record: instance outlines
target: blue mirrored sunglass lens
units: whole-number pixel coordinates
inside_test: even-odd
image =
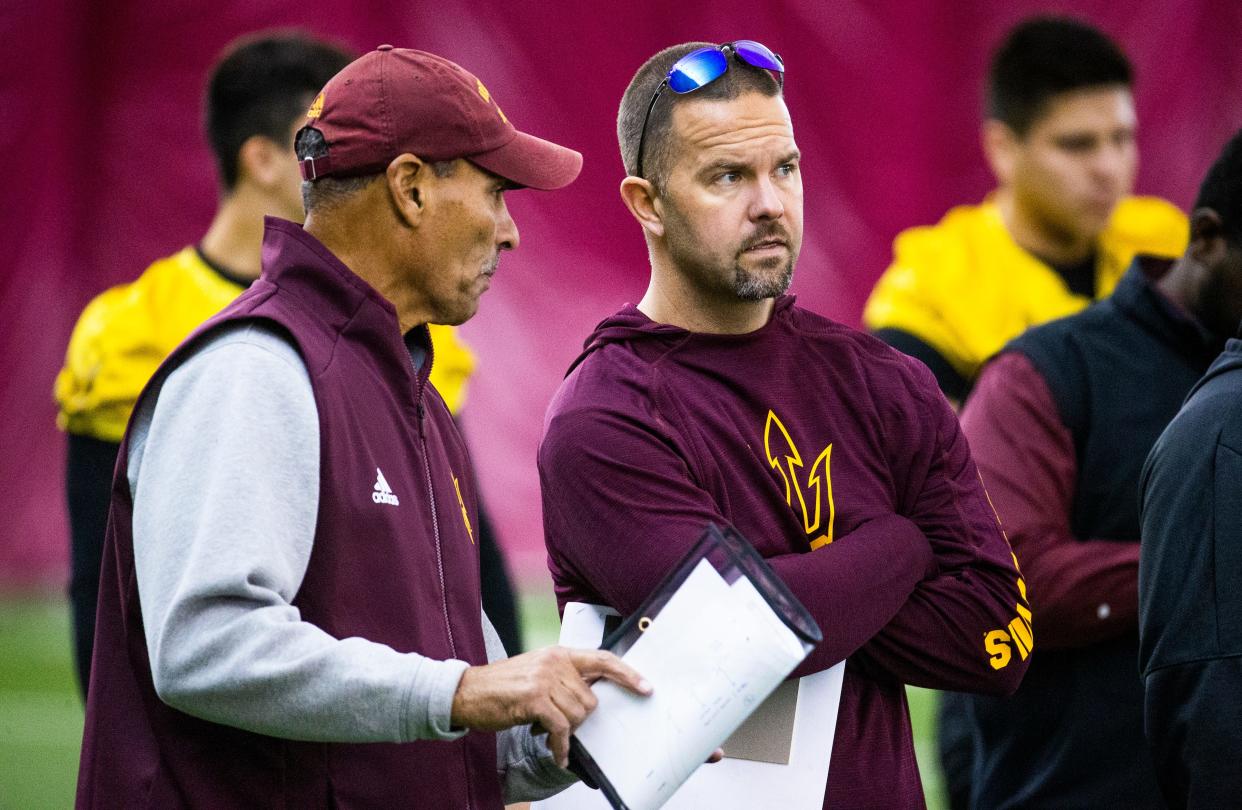
[[[759,68],[783,72],[784,66],[780,58],[767,47],[757,42],[749,40],[738,40],[732,44],[735,51],[746,63]]]
[[[680,59],[673,67],[668,76],[668,87],[679,94],[695,90],[720,77],[727,68],[727,59],[723,53],[717,49],[713,48],[694,52]]]

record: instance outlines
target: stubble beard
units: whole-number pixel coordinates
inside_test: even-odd
[[[763,263],[771,266],[771,271],[765,265],[762,272],[749,271],[742,266],[742,256],[735,257],[732,290],[739,300],[750,302],[760,301],[785,294],[791,285],[794,265],[796,257],[791,254],[783,263],[779,260],[770,260]]]
[[[791,244],[792,238],[784,228],[773,227],[753,236],[736,249],[731,259],[703,250],[706,246],[681,222],[672,221],[667,224],[667,243],[670,254],[682,273],[695,279],[699,287],[712,290],[716,295],[727,296],[746,302],[757,302],[782,295],[790,288],[798,250]],[[775,257],[760,260],[756,269],[747,269],[743,263],[747,248],[777,233],[785,238],[788,255],[783,259]]]

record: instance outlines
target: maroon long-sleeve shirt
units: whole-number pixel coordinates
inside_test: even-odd
[[[731,524],[752,542],[820,624],[826,639],[793,674],[806,675],[848,659],[824,807],[923,807],[903,684],[1005,695],[1015,689],[1024,673],[1032,639],[1023,585],[952,411],[926,368],[872,338],[794,306],[792,297],[782,297],[767,325],[746,335],[707,335],[655,323],[631,306],[600,324],[549,408],[539,458],[549,562],[561,606],[571,600],[608,604],[625,614],[636,608],[710,522]]]
[[[1031,602],[1040,617],[1040,648],[1054,649],[1084,646],[1113,638],[1137,628],[1138,536],[1129,541],[1084,542],[1073,534],[1070,523],[1078,473],[1073,435],[1063,422],[1047,383],[1024,354],[1009,351],[986,365],[961,416],[961,424],[974,449],[975,456],[1032,594]]]

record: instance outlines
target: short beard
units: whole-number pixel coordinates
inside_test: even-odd
[[[781,226],[770,226],[752,237],[737,251],[732,262],[732,279],[726,275],[728,265],[722,260],[713,270],[714,258],[701,252],[702,246],[694,236],[677,207],[669,201],[667,209],[666,236],[668,249],[681,272],[695,279],[714,296],[728,293],[738,301],[757,302],[784,294],[791,285],[793,272],[798,256],[790,245],[790,254],[780,267],[778,258],[761,265],[759,272],[749,271],[742,266],[744,249],[777,232],[788,237]],[[775,271],[780,270],[774,275],[762,272],[765,268]]]
[[[734,268],[733,291],[739,300],[750,302],[760,301],[785,294],[791,285],[795,258],[791,256],[784,264],[778,275],[759,275],[746,271],[741,265],[740,261],[735,261]]]

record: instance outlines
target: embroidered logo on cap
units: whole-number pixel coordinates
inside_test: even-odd
[[[385,478],[381,470],[377,467],[377,478],[372,495],[373,502],[380,504],[387,504],[395,506],[399,505],[399,499],[393,492]]]
[[[493,102],[490,93],[480,80],[476,78],[476,85],[479,94],[484,101],[493,105],[500,117],[506,124],[510,123],[507,117],[499,107],[499,105]]]
[[[309,119],[318,119],[322,114],[324,99],[324,93],[322,92],[314,99],[305,116]]]

